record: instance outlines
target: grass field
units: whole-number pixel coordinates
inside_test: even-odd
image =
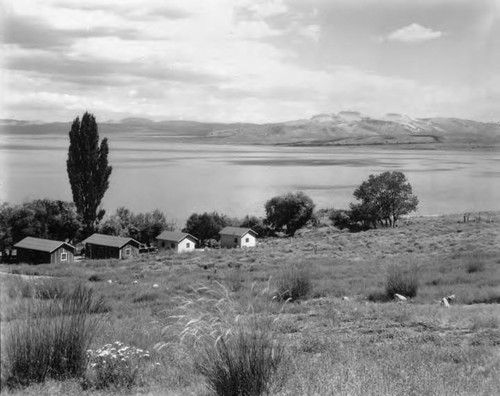
[[[140,363],[135,384],[130,388],[83,389],[79,380],[49,381],[22,389],[3,389],[2,393],[24,395],[103,394],[200,395],[209,394],[205,377],[195,368],[199,350],[180,339],[181,331],[193,324],[179,322],[179,318],[211,318],[196,331],[233,329],[237,326],[250,326],[251,320],[267,318],[272,342],[282,347],[284,356],[273,378],[270,393],[278,395],[498,395],[500,390],[500,213],[483,213],[481,222],[463,223],[461,216],[414,218],[396,228],[354,233],[340,231],[326,224],[317,229],[303,230],[294,238],[262,240],[254,249],[197,251],[192,253],[143,256],[133,260],[82,261],[69,265],[0,265],[2,344],[12,326],[26,314],[28,302],[39,297],[43,289],[47,300],[57,300],[59,294],[79,283],[91,286],[97,295],[104,297],[105,313],[100,314],[100,329],[91,346],[93,350],[117,341],[149,352],[148,359]],[[418,295],[405,302],[384,301],[387,270],[392,266],[415,271],[418,281]],[[284,274],[290,273],[291,268],[302,268],[310,286],[307,295],[295,301],[281,302],[273,297]],[[456,297],[448,309],[439,303],[442,298],[453,293]]]

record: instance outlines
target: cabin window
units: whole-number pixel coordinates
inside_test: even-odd
[[[131,254],[131,248],[126,248],[125,251],[125,256],[130,256]]]
[[[165,247],[165,242],[162,242],[161,245],[163,247]]]
[[[245,241],[247,244],[249,242],[249,238],[246,238]]]
[[[186,244],[186,248],[190,248],[190,244],[188,241]]]
[[[171,243],[171,248],[175,248],[175,243]]]
[[[237,243],[238,241],[238,239],[236,238],[234,238],[234,243]]]
[[[61,252],[61,261],[67,261],[68,257],[68,256],[67,252]]]

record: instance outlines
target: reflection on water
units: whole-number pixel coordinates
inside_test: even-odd
[[[346,208],[351,201],[353,189],[371,174],[391,170],[401,171],[406,174],[420,200],[419,214],[452,213],[473,210],[500,210],[500,189],[498,163],[500,155],[494,152],[470,152],[403,150],[390,150],[377,148],[289,147],[209,145],[161,142],[151,139],[135,139],[120,138],[110,141],[110,162],[113,167],[110,186],[104,201],[104,207],[110,212],[120,206],[125,206],[134,211],[144,211],[159,208],[182,224],[187,216],[193,212],[217,210],[232,216],[242,216],[248,213],[262,215],[264,202],[274,195],[293,190],[302,190],[311,196],[319,208],[326,207]],[[72,199],[66,173],[67,137],[44,135],[33,139],[9,137],[0,144],[0,198],[12,202],[35,198]]]

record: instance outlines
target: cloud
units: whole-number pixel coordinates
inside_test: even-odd
[[[52,26],[48,23],[38,18],[30,16],[24,16],[13,14],[3,17],[3,22],[5,27],[3,37],[3,43],[17,45],[22,48],[35,49],[52,49],[68,47],[75,41],[81,38],[98,37],[120,37],[126,39],[137,39],[138,33],[135,29],[106,27],[97,27],[93,29],[74,28],[70,29],[58,29]]]
[[[315,24],[310,24],[312,25],[300,26],[297,29],[297,33],[301,36],[311,40],[315,42],[318,42],[320,38],[321,34],[321,28],[319,25]]]
[[[252,13],[254,17],[260,19],[272,17],[279,15],[284,14],[288,12],[288,7],[283,0],[240,0],[239,5]]]
[[[389,41],[393,41],[407,43],[418,43],[433,40],[442,37],[444,33],[423,26],[416,23],[414,23],[407,26],[394,31],[385,36],[385,40]]]

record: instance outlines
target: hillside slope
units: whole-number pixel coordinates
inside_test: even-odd
[[[368,145],[405,146],[409,145],[428,148],[475,148],[494,149],[500,146],[500,123],[485,123],[469,120],[450,118],[435,118],[413,119],[407,116],[391,113],[379,118],[367,117],[357,112],[349,111],[336,114],[320,114],[310,118],[278,123],[257,124],[245,123],[216,123],[185,121],[166,121],[156,122],[142,118],[129,118],[116,122],[99,122],[100,134],[117,137],[121,135],[140,139],[145,138],[168,139],[201,143],[234,144],[284,145],[301,146],[351,146]],[[0,129],[2,135],[65,134],[69,131],[70,123],[49,123],[8,120],[0,120]]]

